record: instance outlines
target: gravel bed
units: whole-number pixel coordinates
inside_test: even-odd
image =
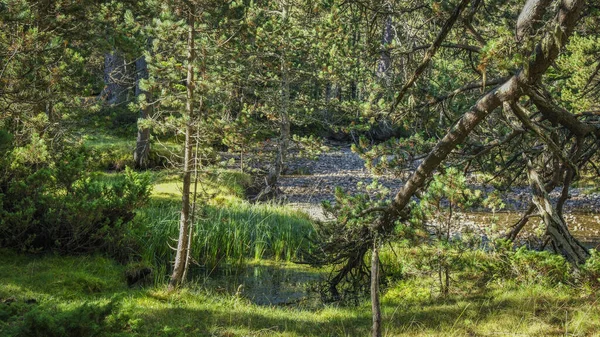
[[[403,179],[387,175],[375,176],[364,167],[364,161],[356,154],[352,152],[349,145],[338,145],[330,146],[331,150],[320,155],[317,160],[299,159],[290,164],[288,172],[302,172],[307,174],[297,175],[283,175],[280,179],[280,188],[283,193],[279,197],[279,201],[293,206],[306,212],[315,219],[323,220],[327,219],[322,210],[321,203],[326,200],[334,201],[334,193],[336,185],[352,193],[358,192],[357,183],[362,182],[369,185],[375,178],[384,186],[390,189],[393,195],[403,184]],[[571,197],[565,204],[565,213],[575,212],[600,213],[600,193],[585,193],[585,189],[577,188],[570,189]],[[518,187],[502,194],[506,206],[506,210],[517,211],[527,208],[530,200],[529,187]],[[560,187],[550,193],[551,199],[557,199],[560,194]],[[490,188],[476,187],[485,190],[490,190]]]

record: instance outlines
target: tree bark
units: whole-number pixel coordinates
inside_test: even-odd
[[[140,85],[140,81],[148,78],[148,70],[145,56],[141,56],[136,62],[136,81],[135,94],[138,99],[143,95],[145,100],[143,108],[140,108],[140,113],[138,121],[138,127],[136,143],[136,148],[134,154],[134,161],[136,168],[147,168],[150,145],[150,129],[139,124],[149,117],[151,108],[149,104],[150,98],[150,93],[142,89]]]
[[[377,229],[382,232],[388,232],[392,230],[396,219],[401,215],[413,194],[424,184],[426,180],[455,147],[464,141],[471,131],[493,111],[505,101],[514,101],[525,93],[524,88],[528,87],[537,83],[548,68],[556,58],[561,47],[565,45],[573,30],[585,1],[581,0],[563,0],[556,19],[558,28],[556,34],[547,34],[534,50],[534,57],[524,68],[502,85],[483,96],[469,112],[465,113],[457,123],[438,143],[395,196],[386,215],[382,218]],[[540,18],[531,17],[532,20],[539,20]]]
[[[191,177],[193,162],[193,138],[194,96],[194,69],[195,51],[194,47],[195,29],[195,21],[194,6],[190,4],[188,7],[188,43],[186,91],[185,128],[184,160],[183,167],[182,206],[180,219],[178,243],[173,273],[170,280],[168,289],[173,290],[183,282],[183,277],[187,265],[188,251],[190,248],[189,242],[190,238],[190,209],[191,199],[190,197]]]
[[[394,38],[394,31],[392,25],[392,19],[391,15],[388,15],[385,20],[385,23],[382,36],[382,50],[381,50],[379,62],[378,61],[377,75],[387,87],[391,84],[391,76],[390,72],[391,64],[391,54],[389,48]]]
[[[112,105],[121,104],[127,101],[128,88],[126,84],[129,70],[125,60],[119,51],[114,50],[112,53],[105,54],[104,61],[104,79],[105,87],[101,95],[102,98],[107,104]]]
[[[552,0],[528,0],[521,11],[517,21],[516,30],[516,35],[517,41],[521,41],[525,37],[530,35],[534,33],[534,29],[540,24],[540,20],[536,18],[542,17],[545,12],[548,8],[552,2]]]
[[[372,313],[372,319],[373,323],[372,328],[372,337],[381,337],[381,320],[382,322],[380,303],[380,295],[379,288],[380,278],[379,243],[377,239],[374,239],[371,261],[371,291]]]
[[[290,86],[288,74],[288,69],[286,53],[283,49],[280,58],[280,71],[281,79],[280,96],[279,119],[279,128],[280,134],[277,145],[277,152],[274,163],[271,167],[266,181],[266,185],[264,189],[257,198],[259,200],[270,198],[277,193],[278,180],[284,169],[290,140],[290,117],[289,113],[290,95]],[[287,4],[281,3],[281,19],[285,28],[288,19]]]
[[[589,256],[587,249],[581,245],[581,243],[572,236],[564,222],[550,202],[548,195],[541,183],[538,175],[529,159],[527,159],[528,175],[532,192],[532,198],[547,227],[547,232],[558,251],[566,257],[568,261],[576,265],[583,264]]]

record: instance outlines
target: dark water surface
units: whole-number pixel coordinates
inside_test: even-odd
[[[239,267],[226,267],[213,270],[195,270],[193,277],[201,285],[210,289],[245,298],[258,305],[296,305],[318,299],[318,295],[310,289],[323,278],[322,274],[306,267],[301,266],[297,267],[291,264],[271,265],[256,264]]]

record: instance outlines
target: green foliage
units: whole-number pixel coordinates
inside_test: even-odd
[[[252,178],[248,174],[230,170],[209,170],[201,175],[198,190],[198,201],[193,230],[191,256],[196,263],[211,269],[217,267],[228,265],[243,265],[248,260],[272,259],[282,261],[292,261],[300,258],[300,252],[311,251],[314,234],[313,225],[305,214],[287,207],[275,204],[253,204],[244,200],[245,189],[252,183]],[[167,272],[167,267],[174,257],[175,252],[168,246],[177,236],[178,232],[180,209],[180,192],[172,176],[157,174],[153,198],[146,206],[139,208],[138,216],[134,219],[135,237],[141,248],[141,259],[153,267],[156,281],[162,281]]]
[[[357,183],[357,188],[362,192],[354,194],[350,194],[337,186],[335,190],[335,204],[328,201],[323,202],[323,208],[325,212],[334,216],[337,220],[337,222],[350,229],[367,225],[373,223],[378,215],[375,211],[371,212],[370,210],[374,210],[389,205],[388,197],[391,191],[386,188],[375,179],[371,184],[365,184],[362,182]]]
[[[68,147],[58,153],[51,153],[42,139],[36,140],[35,135],[32,143],[23,147],[18,147],[13,150],[4,164],[9,173],[0,182],[0,198],[2,205],[0,212],[0,246],[16,248],[25,251],[35,251],[51,249],[66,253],[75,253],[101,251],[125,258],[126,250],[131,243],[126,235],[128,226],[135,214],[135,210],[145,203],[149,196],[150,188],[148,175],[139,174],[128,169],[122,177],[109,184],[104,183],[93,176],[87,168],[92,165],[89,151],[83,147]]]
[[[300,251],[310,251],[313,228],[310,221],[304,215],[286,208],[265,204],[253,205],[246,202],[234,202],[226,205],[204,207],[194,225],[191,256],[198,263],[210,269],[227,264],[242,265],[248,259],[262,259],[269,258],[277,260],[290,261],[298,259]],[[178,216],[179,206],[174,203],[153,203],[141,210],[140,216],[136,221],[141,227],[139,241],[141,243],[143,260],[148,261],[159,268],[167,265],[174,258],[174,253],[166,243],[177,237],[178,229]]]
[[[582,275],[584,279],[589,282],[596,286],[600,286],[600,253],[594,249],[590,249],[590,257],[587,259],[585,264],[581,268]]]
[[[352,146],[352,150],[365,160],[367,169],[376,174],[390,173],[400,175],[408,169],[408,166],[414,158],[414,153],[425,153],[431,150],[434,144],[435,139],[425,139],[424,133],[417,132],[408,137],[402,138],[393,138],[381,143],[373,145],[368,141],[366,137],[361,137],[359,143]]]
[[[433,179],[420,199],[418,206],[414,208],[413,215],[417,216],[426,221],[428,220],[439,223],[438,232],[440,238],[446,233],[446,240],[450,239],[447,234],[452,228],[456,226],[456,219],[452,214],[460,210],[464,211],[469,209],[477,202],[481,200],[481,192],[478,190],[473,190],[468,187],[466,183],[466,176],[455,167],[450,167],[443,173],[434,175]]]
[[[554,90],[561,99],[573,112],[580,113],[591,110],[597,107],[597,92],[598,82],[593,75],[597,76],[600,65],[600,38],[597,36],[588,36],[575,34],[570,40],[566,48],[568,51],[557,60],[558,69],[556,77],[562,76],[567,79],[561,80]]]
[[[22,315],[18,322],[7,331],[5,336],[9,337],[24,337],[35,336],[58,337],[101,336],[113,336],[118,335],[118,332],[122,331],[127,322],[125,317],[119,317],[116,319],[111,316],[113,312],[118,310],[114,302],[104,303],[88,303],[84,302],[82,305],[64,310],[54,307],[35,306]]]
[[[538,252],[529,250],[524,247],[520,247],[517,251],[510,255],[510,268],[509,272],[513,277],[519,281],[532,283],[549,282],[550,284],[565,283],[572,279],[573,268],[562,256],[545,251]]]
[[[191,335],[316,337],[345,335],[364,336],[370,333],[370,302],[362,301],[356,306],[326,305],[317,303],[260,306],[247,299],[243,290],[236,296],[239,280],[231,281],[231,290],[220,282],[192,284],[178,292],[168,293],[163,287],[127,288],[123,274],[124,267],[105,258],[85,256],[33,256],[2,250],[0,254],[0,336],[72,336],[80,332],[82,336],[154,336],[158,335],[187,336]],[[596,295],[597,289],[585,284],[567,286],[545,281],[543,276],[536,277],[539,282],[513,280],[511,273],[499,274],[490,280],[487,270],[467,266],[456,270],[456,283],[447,299],[441,300],[436,295],[433,277],[419,272],[415,265],[420,249],[409,245],[405,247],[394,246],[394,252],[388,251],[390,258],[399,258],[403,261],[404,271],[402,278],[390,280],[381,299],[384,324],[388,335],[397,336],[499,335],[515,331],[528,336],[546,336],[570,334],[578,336],[592,336],[600,331],[600,310]],[[108,285],[97,292],[88,292],[70,280],[78,273],[84,278]],[[476,261],[478,266],[495,259],[494,255],[480,251],[466,253],[464,259]],[[290,268],[272,262],[273,268]],[[36,334],[42,328],[48,329]]]

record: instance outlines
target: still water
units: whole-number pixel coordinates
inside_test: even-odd
[[[206,288],[232,295],[243,297],[258,305],[296,305],[314,301],[318,298],[318,294],[311,289],[325,276],[311,268],[301,266],[296,267],[292,264],[288,264],[270,265],[256,264],[233,268],[221,268],[209,271],[210,270],[199,269],[194,272],[194,277],[198,283]]]

